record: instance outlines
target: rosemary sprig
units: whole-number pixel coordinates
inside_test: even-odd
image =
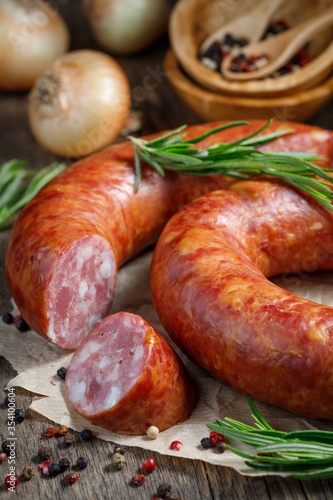
[[[222,420],[217,420],[212,424],[206,424],[210,429],[227,437],[250,445],[254,447],[254,453],[242,451],[227,443],[227,448],[234,453],[246,459],[245,463],[253,468],[269,472],[290,472],[293,477],[300,479],[329,478],[333,476],[333,431],[307,430],[287,432],[275,430],[268,424],[254,404],[251,398],[247,396],[256,428],[229,418]]]
[[[65,164],[54,163],[42,169],[38,172],[34,170],[25,170],[26,161],[13,159],[5,163],[0,166],[0,230],[9,228],[15,215],[36,195],[39,190],[62,171],[66,168]],[[31,178],[30,182],[26,185],[26,180]]]
[[[192,139],[186,139],[185,125],[150,141],[129,136],[134,152],[135,184],[135,192],[139,189],[141,177],[141,160],[152,166],[159,174],[164,175],[166,170],[182,173],[202,176],[211,175],[221,175],[243,179],[247,179],[254,175],[269,176],[280,178],[291,185],[304,191],[328,209],[333,210],[332,202],[333,198],[333,178],[327,173],[331,170],[321,168],[311,162],[323,159],[309,152],[258,152],[256,148],[286,134],[293,133],[293,130],[284,130],[257,136],[268,127],[271,121],[255,132],[239,140],[228,143],[217,143],[205,149],[199,149],[194,146],[207,137],[222,130],[249,123],[244,121],[236,121],[212,129],[202,135]]]

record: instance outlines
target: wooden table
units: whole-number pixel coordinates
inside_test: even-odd
[[[70,499],[108,499],[119,500],[131,498],[148,500],[155,496],[158,485],[163,482],[171,483],[177,491],[180,499],[193,500],[243,499],[250,500],[315,499],[320,500],[333,498],[333,480],[301,482],[293,479],[270,476],[251,478],[242,476],[228,468],[210,465],[204,462],[168,457],[134,448],[126,451],[127,466],[119,472],[113,470],[111,460],[114,444],[98,440],[88,443],[83,442],[78,433],[74,433],[75,445],[68,449],[61,448],[61,440],[54,438],[50,445],[53,449],[55,459],[67,456],[74,464],[78,456],[85,456],[89,461],[89,467],[80,474],[80,480],[74,485],[66,485],[61,476],[53,479],[42,477],[38,469],[31,482],[22,482],[17,488],[17,498],[38,498],[55,499],[61,496]],[[132,87],[133,107],[143,112],[142,134],[174,127],[184,123],[193,124],[201,121],[180,100],[170,86],[163,71],[163,57],[168,45],[168,40],[164,39],[150,49],[136,56],[125,58],[117,58],[126,72]],[[10,94],[0,93],[0,162],[14,158],[27,158],[32,166],[41,167],[51,163],[55,158],[35,142],[29,130],[26,112],[27,107],[26,94]],[[17,468],[20,473],[26,464],[38,468],[37,450],[43,445],[49,445],[42,433],[49,423],[46,418],[28,410],[25,421],[17,426]],[[71,30],[72,38],[72,49],[87,48],[99,49],[89,34],[88,28],[82,17],[78,0],[67,0],[61,10]],[[9,232],[1,232],[0,237],[0,313],[10,310],[10,295],[5,283],[4,270],[4,259]],[[139,471],[142,461],[149,456],[154,457],[159,466],[142,487],[134,488],[129,485],[130,478]],[[328,128],[333,128],[333,102],[310,122]],[[5,359],[1,357],[0,372],[0,388],[4,388],[15,372]],[[7,413],[5,406],[1,402],[5,396],[5,392],[0,392],[0,440],[6,439]],[[23,390],[16,389],[16,407],[27,409],[32,401],[32,395]],[[3,463],[0,467],[0,497],[6,493],[3,480],[8,470]]]

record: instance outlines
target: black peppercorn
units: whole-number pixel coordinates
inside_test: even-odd
[[[71,465],[69,459],[65,457],[66,458],[62,458],[59,460],[59,464],[61,472],[66,471],[70,466]]]
[[[211,446],[211,442],[209,437],[207,437],[203,438],[200,442],[202,447],[206,449],[210,448]]]
[[[163,483],[161,484],[160,484],[157,490],[157,496],[162,498],[164,499],[167,494],[171,493],[173,489],[171,485],[167,483]]]
[[[126,454],[125,453],[125,448],[119,445],[115,445],[114,450],[114,454],[117,453],[121,454],[122,455]]]
[[[61,470],[59,464],[53,463],[51,463],[49,467],[49,475],[52,477],[54,477],[60,474],[61,472]]]
[[[2,321],[7,324],[11,324],[13,321],[13,315],[11,313],[7,312],[2,315]]]
[[[15,418],[18,423],[22,423],[25,418],[25,411],[21,409],[16,409],[15,412]]]
[[[38,451],[38,458],[43,462],[47,460],[51,460],[50,459],[52,455],[52,451],[51,448],[47,447],[41,447]]]
[[[77,460],[77,465],[79,469],[83,469],[87,467],[88,463],[88,460],[82,457],[79,457]]]
[[[64,443],[66,447],[70,447],[74,442],[74,437],[72,435],[66,434],[68,435],[65,435],[64,439]]]
[[[63,367],[62,367],[57,370],[57,376],[61,379],[65,380],[67,371],[67,369]]]
[[[15,326],[19,331],[24,332],[28,331],[30,328],[28,324],[26,322],[22,317],[19,317],[15,323]]]
[[[83,429],[80,434],[81,434],[81,438],[84,440],[89,441],[92,439],[93,435],[91,430],[87,429]]]
[[[10,444],[11,444],[9,440],[6,440],[2,442],[2,451],[8,455],[10,452]]]

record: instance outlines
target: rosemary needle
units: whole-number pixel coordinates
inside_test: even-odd
[[[145,162],[154,168],[159,174],[164,175],[166,170],[199,176],[220,175],[243,179],[247,179],[255,175],[276,177],[305,192],[327,208],[333,210],[332,202],[333,198],[333,178],[328,174],[330,170],[321,168],[311,162],[322,160],[312,153],[306,152],[267,152],[257,151],[257,147],[265,144],[281,136],[293,133],[293,130],[283,130],[257,136],[268,127],[271,121],[253,133],[236,141],[228,143],[217,143],[205,149],[196,149],[195,144],[222,130],[249,123],[244,121],[237,121],[228,123],[214,128],[199,136],[191,139],[186,139],[186,124],[150,141],[129,136],[134,152],[135,180],[135,192],[139,189],[141,177],[141,161]]]
[[[45,185],[67,167],[65,164],[54,163],[44,168],[37,172],[33,170],[26,170],[26,161],[13,159],[5,163],[0,166],[0,230],[5,229],[10,227],[14,217],[37,193]],[[31,178],[27,186],[26,180]]]
[[[254,452],[246,452],[227,444],[227,448],[234,453],[246,459],[245,463],[250,467],[269,472],[290,472],[293,477],[300,479],[328,478],[333,477],[333,432],[314,429],[288,432],[275,430],[268,424],[254,404],[251,398],[247,396],[255,423],[255,427],[228,418],[224,420],[217,420],[212,424],[206,424],[210,429],[234,440],[249,444],[254,447]]]

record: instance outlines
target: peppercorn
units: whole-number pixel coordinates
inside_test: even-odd
[[[61,473],[61,470],[59,464],[55,463],[51,463],[49,467],[49,474],[51,477],[55,477]]]
[[[147,436],[151,439],[155,439],[157,438],[159,433],[159,429],[155,426],[150,426],[147,430],[146,432]]]
[[[134,486],[140,486],[146,481],[146,477],[144,475],[140,474],[136,474],[135,477],[134,475],[130,481],[130,483]]]
[[[214,431],[211,431],[210,434],[209,439],[210,437],[211,445],[214,447],[218,445],[216,444],[220,441],[221,441],[225,442],[225,438],[224,435],[218,433]]]
[[[11,444],[9,440],[6,440],[2,442],[2,451],[8,455],[10,452],[10,444]]]
[[[173,496],[175,493],[171,485],[167,483],[163,483],[161,484],[160,484],[157,490],[157,496],[162,498],[163,499],[167,498],[172,498],[172,494]],[[178,497],[179,496],[175,497],[178,498]]]
[[[45,475],[49,475],[49,468],[51,464],[51,460],[47,460],[37,466],[41,469],[43,474]]]
[[[156,463],[154,459],[152,458],[148,458],[147,460],[142,462],[142,466],[145,471],[148,472],[152,472],[154,471],[156,467]]]
[[[83,429],[80,434],[82,439],[86,441],[90,441],[92,439],[93,435],[91,430],[87,429]]]
[[[170,449],[178,451],[181,449],[182,445],[182,443],[181,442],[176,440],[177,441],[173,441],[170,446]]]
[[[18,477],[10,475],[7,475],[4,481],[5,485],[7,488],[8,489],[16,486],[19,484],[19,480]]]
[[[225,442],[221,440],[222,441],[217,442],[216,447],[216,448],[220,453],[224,453],[225,452],[227,448]]]
[[[48,447],[41,447],[38,451],[38,458],[43,462],[50,459],[52,455],[52,450]]]
[[[79,476],[75,473],[70,473],[65,476],[64,477],[64,481],[69,484],[76,482],[79,478]]]
[[[56,427],[51,425],[52,426],[48,426],[44,433],[45,433],[45,436],[50,437],[54,436],[57,432],[57,428]]]
[[[26,332],[26,331],[30,330],[30,328],[29,326],[23,318],[24,317],[19,317],[15,322],[15,326],[17,329],[18,330],[22,332]]]
[[[77,466],[79,469],[83,469],[87,467],[88,463],[88,460],[83,457],[79,457],[77,460]]]
[[[35,471],[31,466],[25,466],[23,470],[22,475],[23,479],[27,481],[31,480],[34,475]]]
[[[57,376],[61,379],[65,380],[67,371],[67,368],[62,367],[57,370]]]
[[[114,453],[111,460],[112,466],[117,470],[121,470],[125,465],[126,461],[124,455],[120,453]]]
[[[2,321],[7,324],[11,324],[13,321],[13,315],[9,312],[7,312],[2,315]]]
[[[204,438],[200,441],[201,445],[204,449],[207,449],[211,447],[211,442],[209,437],[206,437]]]
[[[66,434],[68,435],[65,435],[64,439],[64,443],[66,447],[70,447],[74,442],[74,437],[72,435]]]
[[[25,411],[21,409],[16,409],[15,412],[15,418],[18,423],[22,423],[25,418]]]
[[[66,435],[68,432],[68,427],[64,425],[60,425],[62,426],[58,429],[57,434],[62,435]]]
[[[68,470],[71,464],[68,458],[64,457],[59,460],[59,465],[61,472]]]
[[[5,453],[0,453],[0,462],[2,462],[6,460],[7,458],[7,454]]]
[[[114,450],[113,449],[114,454],[118,453],[122,455],[124,455],[126,450],[125,449],[125,448],[119,445],[115,445]]]

